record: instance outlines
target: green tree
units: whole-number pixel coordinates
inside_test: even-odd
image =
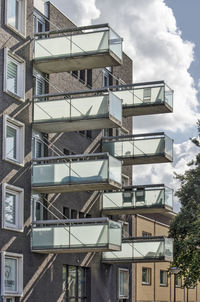
[[[176,178],[180,181],[180,188],[175,194],[179,199],[181,203],[181,210],[172,221],[170,227],[170,231],[169,236],[174,238],[174,259],[173,266],[179,267],[181,270],[180,274],[184,277],[184,282],[186,287],[194,286],[200,279],[200,151],[195,159],[187,165],[192,167],[182,175],[176,174]],[[197,124],[199,133],[198,138],[192,139],[192,141],[196,146],[200,148],[200,119]]]

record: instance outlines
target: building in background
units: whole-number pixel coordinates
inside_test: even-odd
[[[173,212],[172,191],[163,185],[132,186],[132,165],[137,164],[172,162],[172,140],[163,133],[132,135],[132,116],[163,113],[170,113],[172,109],[173,92],[163,81],[147,83],[132,84],[132,61],[122,50],[122,38],[107,24],[78,28],[50,2],[17,0],[2,0],[1,11],[0,93],[1,131],[0,166],[1,188],[1,221],[0,238],[1,260],[1,300],[5,302],[28,301],[76,302],[87,301],[103,302],[151,300],[148,295],[143,298],[139,297],[139,273],[136,269],[145,265],[141,278],[151,278],[148,268],[162,263],[165,271],[173,257],[173,241],[167,238],[167,231],[152,232],[152,237],[137,233],[134,222],[137,214],[150,214],[155,212],[159,215]],[[162,280],[166,281],[166,274],[162,273]]]

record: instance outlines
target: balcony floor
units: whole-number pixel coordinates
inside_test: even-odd
[[[131,106],[123,106],[123,116],[126,117],[136,116],[145,115],[160,114],[165,113],[169,113],[173,112],[173,110],[171,106],[169,106],[165,101],[164,103],[156,104],[158,103],[152,104],[147,104]]]
[[[109,208],[101,211],[105,215],[122,215],[127,214],[125,215],[131,214],[129,215],[140,214],[151,214],[158,213],[168,217],[173,217],[173,210],[170,208],[166,206],[160,207],[153,206],[151,207],[141,207],[143,206],[135,208],[131,207],[126,207],[113,209]]]
[[[93,53],[85,55],[67,56],[59,56],[51,58],[47,58],[35,59],[33,60],[35,68],[41,72],[49,74],[53,73],[57,73],[78,70],[98,68],[102,68],[108,66],[116,66],[122,64],[122,62],[114,53],[110,51],[107,52],[99,53]]]
[[[109,190],[118,189],[122,187],[121,184],[111,181],[110,182],[98,183],[91,183],[83,184],[79,183],[75,184],[53,185],[32,185],[32,189],[36,192],[49,194],[47,193],[55,193],[72,192],[91,191],[98,191]]]
[[[53,120],[50,122],[41,122],[37,123],[37,122],[33,123],[33,128],[38,131],[46,133],[50,133],[69,132],[85,130],[89,130],[102,129],[102,124],[104,128],[114,128],[121,127],[121,123],[113,117],[111,116],[109,117],[105,117],[96,119],[94,118],[78,120],[70,120],[72,121],[66,120],[61,120],[63,121],[57,120]]]
[[[39,247],[32,248],[32,252],[36,253],[45,254],[51,254],[49,253],[55,254],[74,253],[82,253],[97,252],[116,251],[120,251],[120,247],[119,247],[115,245],[109,244],[106,246],[93,247],[69,248],[53,248],[47,248],[42,249]]]
[[[129,165],[149,164],[163,163],[172,162],[172,158],[171,158],[167,155],[149,155],[149,156],[131,157],[116,157],[121,160],[122,160],[122,163],[124,166]]]

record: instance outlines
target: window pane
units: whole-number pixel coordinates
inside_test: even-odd
[[[18,29],[18,1],[14,0],[8,0],[8,24]]]
[[[6,193],[5,208],[5,221],[10,224],[16,225],[16,195],[8,193]]]
[[[9,58],[8,57],[7,74],[7,88],[9,91],[14,93],[17,94],[17,73],[18,65],[15,63]]]
[[[128,297],[129,293],[129,272],[127,271],[120,270],[119,273],[119,296],[122,297]]]
[[[85,296],[85,290],[86,286],[85,281],[85,270],[83,268],[79,267],[78,270],[78,297],[80,298]]]
[[[36,141],[36,147],[35,145],[36,150],[35,153],[36,151],[35,157],[38,158],[38,157],[42,157],[43,153],[42,155],[42,143],[37,140]]]
[[[71,297],[75,297],[76,293],[76,267],[70,266],[68,268],[68,281],[67,279],[68,284],[69,294],[69,298]]]
[[[5,258],[5,288],[6,292],[13,292],[17,291],[17,259],[11,258]]]
[[[11,159],[16,159],[17,157],[16,151],[17,135],[17,130],[9,126],[7,126],[6,143],[6,157],[10,158]]]

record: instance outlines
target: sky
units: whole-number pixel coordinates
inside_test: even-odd
[[[197,135],[196,123],[199,116],[200,107],[200,103],[198,99],[200,88],[200,62],[199,58],[200,52],[199,34],[200,22],[199,14],[200,10],[200,0],[194,0],[88,0],[52,0],[51,2],[54,4],[62,11],[78,26],[103,23],[109,23],[114,30],[123,37],[124,41],[123,50],[132,58],[134,72],[133,76],[134,82],[141,82],[159,80],[164,80],[174,91],[174,110],[172,114],[167,114],[138,117],[133,118],[133,133],[144,133],[162,131],[166,132],[170,137],[174,139],[174,160],[173,164],[146,165],[142,167],[136,165],[133,169],[134,184],[154,184],[163,183],[177,191],[179,185],[178,181],[173,177],[173,173],[183,173],[188,168],[187,163],[197,154],[197,148],[191,143],[190,138]],[[179,204],[175,199],[175,210],[178,210]]]

